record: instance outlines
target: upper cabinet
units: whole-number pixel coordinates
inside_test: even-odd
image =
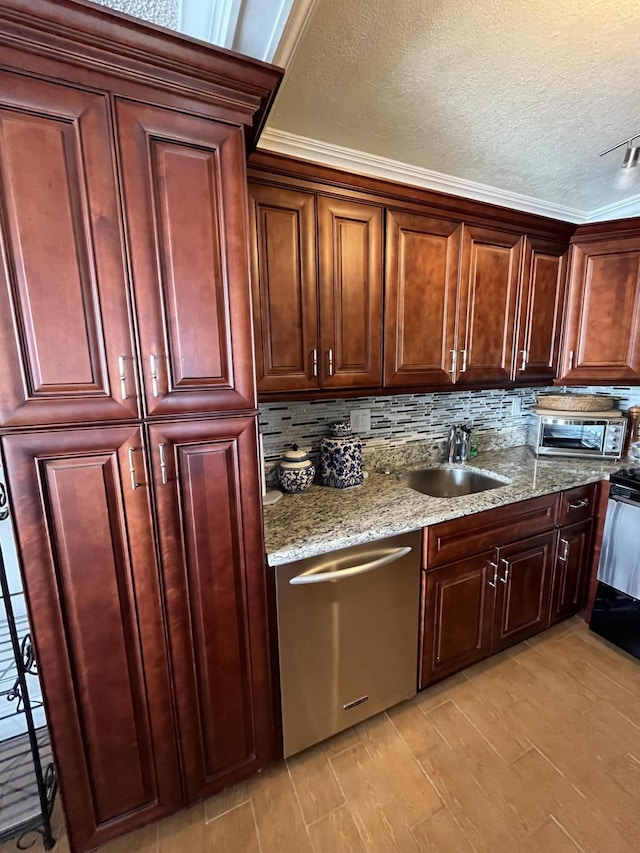
[[[169,415],[239,409],[254,405],[253,370],[244,193],[244,143],[241,128],[148,105],[119,100],[116,104],[117,132],[122,172],[125,221],[138,323],[145,406],[149,415]]]
[[[318,203],[320,329],[320,375],[322,387],[327,388],[380,386],[382,367],[383,211],[380,207],[319,196]]]
[[[550,384],[556,378],[566,277],[566,253],[571,225],[359,176],[260,152],[249,160],[249,182],[253,302],[258,392],[266,399],[277,399],[298,392],[319,396],[331,391],[341,395],[399,390],[508,387],[520,384]]]
[[[560,380],[569,384],[592,384],[636,383],[640,381],[640,238],[600,240],[574,244],[571,249],[566,325]]]
[[[304,390],[318,388],[318,327],[315,196],[308,193],[249,184],[252,280],[257,382],[260,391]]]
[[[450,385],[455,381],[456,347],[455,340],[461,224],[414,214],[391,211],[387,215],[384,331],[385,341],[384,382],[385,386]]]
[[[116,121],[124,222],[120,222],[116,157],[111,142],[109,99],[105,96],[5,72],[0,83],[0,236],[2,251],[0,308],[0,426],[125,420],[147,415],[171,415],[236,410],[255,406],[245,203],[245,150],[241,127],[150,105],[115,99]],[[140,337],[139,359],[133,341],[134,324]],[[133,288],[133,305],[129,297],[129,274]],[[123,249],[123,225],[128,258]]]
[[[139,416],[135,363],[112,149],[110,142],[109,109],[107,96],[12,73],[5,70],[0,78],[0,323],[0,426],[37,425],[56,422],[123,420]]]
[[[508,382],[511,377],[515,316],[518,292],[522,239],[520,235],[472,226],[464,228],[463,238],[459,306],[459,331],[457,373],[465,383]]]
[[[353,387],[376,387],[381,384],[382,358],[382,236],[383,211],[381,207],[326,197],[298,191],[254,184],[249,184],[252,249],[252,275],[256,353],[257,386],[260,392]]]
[[[513,362],[513,380],[521,382],[550,382],[556,377],[558,361],[566,277],[566,245],[534,238],[525,238],[520,290],[520,302],[517,325],[517,342]]]

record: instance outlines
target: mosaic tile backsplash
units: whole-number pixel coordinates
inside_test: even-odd
[[[279,460],[282,451],[293,443],[310,448],[312,458],[318,459],[321,439],[329,434],[329,423],[338,420],[349,420],[351,410],[369,409],[371,413],[371,430],[358,434],[362,441],[365,465],[391,463],[401,453],[405,463],[442,459],[446,437],[452,424],[471,424],[476,435],[479,451],[525,445],[530,437],[531,410],[535,404],[535,393],[551,390],[526,388],[510,391],[500,390],[447,392],[360,398],[349,400],[325,400],[285,403],[260,404],[260,430],[263,436],[266,467],[271,470]],[[640,388],[624,387],[570,389],[615,396],[621,409],[640,404]]]

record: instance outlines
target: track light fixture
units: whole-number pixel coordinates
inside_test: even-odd
[[[599,156],[603,156],[623,146],[626,146],[624,157],[621,167],[627,169],[637,166],[640,159],[640,145],[633,145],[633,140],[640,138],[640,134],[637,134],[617,144],[602,152]]]

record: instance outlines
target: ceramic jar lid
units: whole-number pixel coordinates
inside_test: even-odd
[[[344,421],[342,422],[335,422],[331,423],[329,427],[331,436],[343,438],[344,437],[351,437],[352,433],[352,430],[350,422]]]
[[[309,452],[308,448],[299,448],[297,444],[293,444],[291,448],[282,454],[282,460],[280,464],[282,468],[292,470],[308,468],[312,464],[309,458]]]

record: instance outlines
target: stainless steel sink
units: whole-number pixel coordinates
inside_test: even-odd
[[[503,480],[473,469],[448,467],[432,467],[411,471],[398,475],[398,480],[405,485],[424,494],[435,497],[444,498],[463,496],[477,493],[507,485],[507,481]]]

